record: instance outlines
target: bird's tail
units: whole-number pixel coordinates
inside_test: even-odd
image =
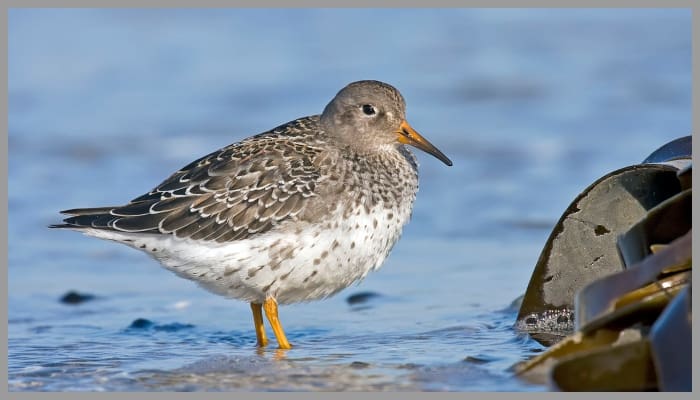
[[[114,221],[117,218],[109,212],[118,207],[98,207],[96,208],[84,208],[72,209],[61,211],[62,214],[69,215],[69,217],[64,219],[62,224],[55,224],[49,225],[49,228],[60,228],[79,229],[83,228],[104,229],[112,229],[110,222]]]

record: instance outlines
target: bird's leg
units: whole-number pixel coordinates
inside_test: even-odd
[[[291,349],[291,345],[288,341],[286,337],[280,322],[278,318],[278,309],[276,300],[271,297],[265,300],[263,306],[264,309],[269,322],[277,339],[280,349]]]
[[[255,303],[250,303],[253,315],[254,322],[257,341],[257,345],[260,347],[266,346],[268,342],[265,332],[262,315],[262,305]]]

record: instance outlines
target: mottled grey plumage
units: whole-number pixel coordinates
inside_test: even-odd
[[[395,88],[379,81],[359,81],[344,87],[319,115],[301,118],[223,148],[193,162],[176,172],[151,191],[122,206],[66,210],[64,224],[52,227],[77,229],[89,235],[117,241],[151,253],[167,268],[186,278],[194,280],[213,292],[259,304],[271,299],[286,303],[329,296],[380,266],[409,218],[418,187],[417,166],[414,156],[403,144],[410,144],[428,152],[450,165],[449,159],[405,123],[405,100]]]
[[[68,210],[63,213],[75,215],[63,221],[68,225],[131,232],[173,234],[180,238],[221,242],[244,239],[268,231],[287,219],[295,217],[305,208],[310,197],[315,196],[321,168],[317,163],[323,151],[321,141],[312,133],[317,132],[318,117],[309,117],[296,120],[267,132],[228,146],[193,162],[176,172],[150,192],[132,200],[128,205],[99,209],[101,213],[93,214],[91,209]]]

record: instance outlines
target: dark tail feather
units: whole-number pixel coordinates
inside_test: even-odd
[[[60,211],[60,213],[70,215],[77,216],[86,215],[109,214],[110,211],[119,207],[117,206],[113,206],[109,207],[85,208],[79,208]]]
[[[61,213],[69,215],[71,216],[63,220],[64,224],[55,224],[49,225],[49,228],[72,228],[70,229],[84,228],[111,229],[111,222],[118,218],[110,214],[110,211],[117,207],[100,207],[98,208],[91,208],[73,209],[61,211]]]

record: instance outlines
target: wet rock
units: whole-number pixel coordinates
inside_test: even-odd
[[[607,174],[586,188],[570,205],[553,229],[536,264],[518,314],[516,327],[529,333],[541,343],[549,345],[538,338],[538,334],[572,333],[572,318],[563,318],[556,313],[570,313],[574,308],[575,295],[589,284],[619,272],[651,254],[651,245],[666,244],[690,229],[691,201],[690,178],[692,171],[690,164],[692,136],[687,136],[668,142],[650,154],[641,164],[625,167]]]
[[[351,369],[352,368],[357,369],[365,369],[370,367],[370,364],[365,362],[357,361],[355,361],[350,364]]]
[[[582,356],[565,358],[553,366],[551,373],[553,389],[563,391],[647,391],[656,390],[656,380],[648,346],[644,341],[632,341],[634,342],[611,346],[606,346],[583,353]]]
[[[364,304],[378,298],[382,296],[378,293],[374,292],[361,292],[349,296],[346,300],[350,306]]]
[[[96,296],[91,294],[84,293],[80,293],[75,291],[69,291],[60,298],[60,302],[66,304],[76,305],[77,304],[81,304],[85,302],[90,301],[96,298]]]
[[[665,162],[682,158],[690,158],[692,154],[692,136],[685,136],[669,142],[659,148],[649,155],[642,163],[650,163]]]
[[[153,322],[147,319],[141,318],[139,318],[135,320],[130,324],[129,329],[147,329],[153,326],[154,324]]]
[[[142,318],[138,318],[132,322],[128,329],[143,330],[147,330],[151,329],[155,331],[176,332],[181,330],[193,328],[195,326],[191,324],[179,323],[177,322],[165,324],[157,324],[150,320]]]
[[[687,189],[666,200],[653,209],[642,219],[619,237],[617,245],[623,260],[627,267],[639,262],[652,253],[652,245],[665,245],[683,235],[691,229],[692,207],[692,189]]]
[[[674,166],[657,164],[643,164],[623,168],[604,176],[584,190],[570,205],[554,228],[536,264],[518,315],[519,326],[533,333],[525,319],[558,312],[569,312],[574,309],[575,294],[588,284],[608,275],[624,270],[625,266],[617,247],[617,238],[646,215],[652,208],[680,191],[680,184],[676,176],[677,170]],[[560,324],[570,329],[574,324]],[[573,331],[568,330],[562,333],[569,334]]]
[[[600,279],[584,287],[577,295],[576,307],[577,328],[586,332],[591,332],[619,320],[628,320],[633,315],[639,315],[633,320],[638,320],[643,315],[655,319],[668,301],[672,291],[687,283],[692,266],[691,253],[692,236],[690,232],[674,241],[662,251],[646,258],[623,271]],[[661,277],[668,274],[668,267],[675,267],[673,275]],[[660,308],[656,313],[651,310]]]
[[[480,364],[485,364],[498,360],[498,358],[490,357],[492,356],[482,355],[478,355],[476,356],[469,356],[465,357],[463,361],[468,363],[482,365]]]
[[[559,324],[570,324],[574,318],[576,332],[551,345],[546,351],[513,367],[516,374],[532,382],[547,383],[556,391],[692,391],[691,331],[692,249],[692,169],[690,157],[690,136],[667,143],[651,154],[642,164],[615,171],[589,187],[576,201],[593,196],[594,207],[587,217],[576,216],[576,222],[585,222],[594,235],[582,235],[563,249],[571,254],[582,248],[582,255],[570,259],[571,269],[551,269],[560,266],[555,258],[551,264],[549,254],[559,235],[567,234],[562,222],[572,212],[570,208],[555,229],[539,261],[524,300],[516,326],[530,333],[542,331],[541,322],[549,321],[543,330],[555,330]],[[545,310],[549,304],[542,300],[548,296],[546,284],[573,272],[566,280],[573,282],[569,287],[576,290],[574,315],[557,315],[558,310]],[[619,254],[611,259],[612,254],[597,255],[600,250],[598,237],[604,238],[606,247],[616,242]],[[605,276],[591,276],[590,269],[599,261],[615,268]],[[523,308],[529,306],[546,308],[523,314]],[[612,183],[603,192],[595,193],[596,186]],[[575,200],[573,214],[584,210]],[[596,256],[593,264],[585,264],[586,257]],[[641,212],[641,216],[630,223],[626,221]],[[637,203],[625,199],[625,190]],[[546,268],[538,271],[544,257]],[[552,318],[541,318],[548,312]]]
[[[691,290],[689,286],[673,300],[654,325],[650,335],[650,345],[655,365],[660,391],[692,391],[692,353],[691,349],[692,343],[692,329]],[[676,348],[680,351],[669,351],[669,343],[677,343]]]

